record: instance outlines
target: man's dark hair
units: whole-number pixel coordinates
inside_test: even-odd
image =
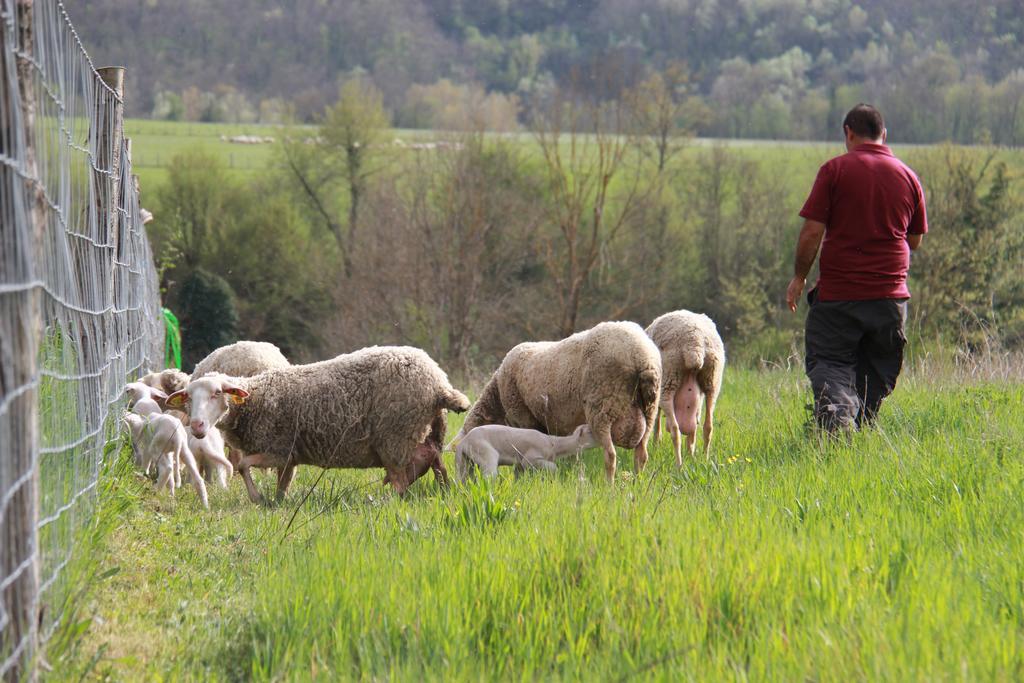
[[[862,103],[856,106],[847,113],[843,123],[844,129],[848,127],[858,137],[876,140],[881,137],[884,129],[884,123],[882,115],[875,107]]]

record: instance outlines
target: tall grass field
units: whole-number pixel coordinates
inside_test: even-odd
[[[561,462],[556,475],[532,473],[455,486],[443,495],[428,474],[401,500],[381,487],[382,471],[302,471],[282,504],[268,508],[251,505],[237,477],[229,491],[211,489],[211,511],[203,512],[189,487],[173,500],[126,467],[115,467],[102,498],[112,530],[93,550],[99,565],[80,615],[84,636],[49,661],[62,678],[128,680],[892,680],[1020,680],[1024,675],[1024,415],[1024,386],[922,370],[906,372],[876,427],[840,441],[824,441],[807,428],[806,381],[797,369],[727,370],[711,460],[698,456],[677,470],[666,438],[655,447],[647,470],[635,475],[628,453],[620,453],[620,478],[607,485],[598,449]],[[256,474],[259,485],[269,494],[273,476]],[[448,426],[452,435],[462,418],[454,415]]]

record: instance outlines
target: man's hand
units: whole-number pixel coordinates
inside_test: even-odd
[[[787,291],[786,297],[788,306],[791,311],[795,312],[797,308],[797,304],[803,292],[804,287],[806,283],[806,279],[795,275],[790,282]]]

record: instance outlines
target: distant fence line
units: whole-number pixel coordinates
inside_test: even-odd
[[[42,646],[63,622],[68,591],[67,570],[93,513],[104,452],[116,439],[125,379],[161,365],[165,341],[157,275],[140,212],[137,181],[132,174],[130,142],[123,137],[123,68],[95,69],[59,0],[0,0],[0,680],[34,679]]]

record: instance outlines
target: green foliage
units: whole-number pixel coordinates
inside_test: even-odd
[[[695,128],[700,135],[830,140],[838,135],[841,114],[862,99],[881,106],[888,117],[892,139],[906,142],[979,141],[987,134],[998,144],[1018,144],[1024,137],[1024,20],[1017,0],[936,3],[932,0],[847,0],[827,2],[781,2],[777,0],[628,1],[456,2],[449,0],[304,0],[259,12],[240,2],[107,0],[73,16],[98,62],[131,64],[137,87],[126,105],[161,118],[214,121],[279,120],[282,101],[301,121],[314,122],[341,81],[354,72],[365,74],[382,92],[384,105],[397,113],[402,126],[423,125],[421,102],[408,102],[414,87],[449,81],[457,87],[480,87],[484,95],[514,95],[530,109],[557,89],[566,89],[579,67],[599,61],[602,73],[617,84],[599,95],[612,98],[674,62],[687,64],[696,78],[689,103],[710,115]],[[232,39],[238,35],[256,36],[256,44]]]
[[[229,491],[210,489],[211,512],[202,512],[188,487],[174,500],[153,492],[150,483],[125,474],[114,479],[135,504],[120,513],[118,528],[96,555],[100,572],[122,569],[102,582],[80,620],[96,615],[78,654],[86,662],[96,653],[95,676],[110,679],[242,680],[375,679],[404,680],[617,680],[635,676],[657,680],[831,680],[1014,680],[1024,669],[1019,606],[1024,602],[1022,547],[1024,464],[1018,456],[1024,425],[1016,416],[1024,396],[1020,385],[964,383],[953,377],[909,373],[884,408],[878,429],[856,434],[849,443],[821,443],[803,433],[802,407],[807,397],[799,371],[760,373],[729,369],[719,408],[713,461],[689,460],[677,471],[666,439],[655,447],[646,472],[634,478],[626,452],[616,486],[605,485],[600,451],[561,462],[555,475],[503,473],[490,487],[478,482],[442,496],[429,476],[415,483],[405,500],[380,492],[380,471],[331,470],[307,499],[305,495],[320,472],[301,468],[287,501],[272,510],[251,505],[237,480]],[[62,659],[54,676],[69,679]],[[253,474],[267,487],[272,477]]]
[[[183,335],[182,348],[182,363],[187,373],[199,361],[215,349],[237,341],[238,314],[235,307],[233,293],[229,284],[222,277],[197,267],[184,280],[175,297],[175,307],[179,310]]]
[[[948,146],[919,156],[929,204],[929,221],[936,229],[926,237],[927,244],[915,258],[912,270],[915,296],[915,313],[921,327],[955,342],[964,341],[971,349],[1002,340],[1016,346],[1024,342],[1024,281],[1021,274],[1021,264],[1024,260],[1024,204],[1004,162],[995,161],[992,154],[978,159]]]

